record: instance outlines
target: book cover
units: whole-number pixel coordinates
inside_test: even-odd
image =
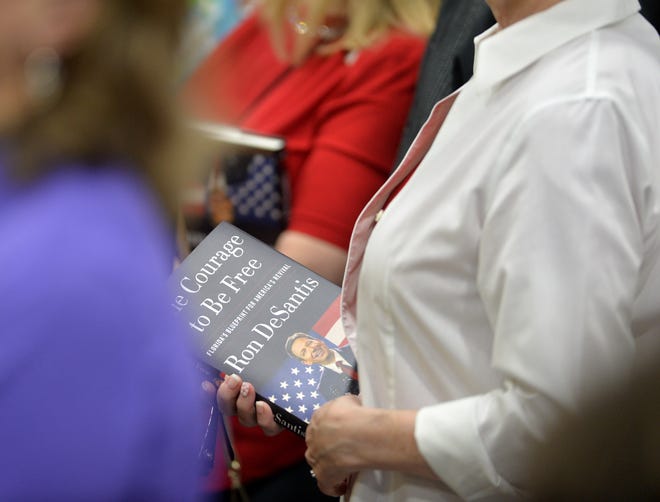
[[[194,122],[189,125],[202,141],[206,155],[205,165],[201,172],[201,177],[188,187],[184,194],[183,214],[186,222],[188,246],[195,248],[217,224],[223,221],[230,222],[265,242],[272,244],[286,225],[288,213],[288,183],[280,164],[285,150],[285,141],[282,137],[262,134],[218,123],[206,122]]]
[[[258,398],[269,404],[273,410],[276,422],[288,429],[303,436],[313,412],[327,401],[348,393],[358,394],[356,362],[342,328],[340,317],[340,291],[339,287],[231,224],[223,222],[208,235],[173,273],[170,279],[171,306],[187,326],[195,354],[200,361],[224,375],[236,374],[254,385]]]

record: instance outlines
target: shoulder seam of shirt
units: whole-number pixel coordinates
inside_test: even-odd
[[[644,146],[648,151],[650,149],[644,135],[634,120],[630,118],[625,106],[620,106],[618,98],[607,92],[590,92],[587,88],[580,94],[569,94],[544,101],[525,112],[509,133],[503,140],[504,146],[495,160],[492,172],[491,179],[499,179],[513,152],[519,145],[519,141],[512,141],[515,137],[520,135],[540,114],[554,107],[582,102],[596,102],[609,103],[615,111],[625,117],[625,121],[631,132]],[[487,197],[485,208],[490,207],[490,201]]]

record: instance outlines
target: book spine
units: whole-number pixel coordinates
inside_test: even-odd
[[[273,403],[259,394],[256,394],[256,399],[264,402],[269,405],[273,413],[275,422],[286,429],[304,438],[306,433],[307,423],[302,420],[278,405]]]

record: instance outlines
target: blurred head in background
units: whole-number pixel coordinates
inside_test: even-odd
[[[176,131],[171,93],[174,63],[186,1],[179,0],[0,0],[0,138],[11,159],[14,177],[24,180],[35,179],[60,161],[77,160],[93,163],[104,160],[123,160],[144,171],[164,202],[171,207],[174,187],[176,183],[173,156]]]

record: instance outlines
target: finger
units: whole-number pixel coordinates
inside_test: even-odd
[[[206,397],[213,398],[214,398],[217,391],[218,390],[214,384],[205,379],[202,383],[202,391]]]
[[[310,467],[312,467],[313,468],[317,462],[317,461],[314,457],[310,452],[309,447],[305,452],[305,458]]]
[[[357,404],[361,406],[362,405],[361,396],[352,394],[348,397]]]
[[[203,381],[201,385],[202,397],[211,401],[215,399],[217,390],[215,385],[209,381]]]
[[[256,408],[256,416],[258,424],[267,436],[273,436],[279,433],[284,429],[274,421],[273,411],[267,403],[260,401],[255,404]]]
[[[314,423],[314,419],[312,416],[312,419],[308,425],[306,430],[304,439],[308,449],[313,446],[314,427],[315,429]]]
[[[243,382],[240,388],[240,392],[236,401],[236,413],[242,426],[251,427],[257,425],[255,403],[256,395],[252,385],[246,382]]]
[[[229,375],[220,385],[217,392],[217,401],[222,413],[228,416],[232,416],[237,414],[236,403],[241,388],[242,382],[241,378],[236,375]]]
[[[317,483],[320,490],[327,495],[335,497],[341,496],[345,494],[347,487],[347,483],[345,479],[339,483],[325,482],[317,476]]]
[[[347,490],[348,484],[348,478],[344,478],[344,480],[334,486],[334,491],[336,494],[336,496],[340,496],[345,494]]]

